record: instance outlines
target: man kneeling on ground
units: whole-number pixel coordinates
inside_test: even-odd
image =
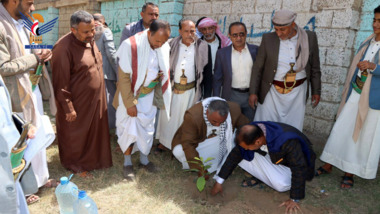
[[[210,97],[196,104],[185,112],[184,119],[182,124],[175,134],[172,143],[172,148],[173,154],[183,165],[183,169],[199,169],[200,167],[193,163],[189,163],[186,161],[196,161],[195,157],[201,157],[205,159],[210,158],[215,158],[210,161],[212,165],[208,172],[213,172],[220,168],[228,154],[234,146],[233,139],[233,130],[249,122],[247,118],[241,113],[240,107],[238,104],[231,102],[227,102],[220,98],[214,97]]]
[[[277,191],[282,192],[290,190],[290,199],[284,202],[280,206],[286,206],[286,212],[300,210],[299,201],[305,197],[305,184],[306,180],[310,181],[314,176],[315,160],[316,156],[312,149],[309,139],[297,129],[287,124],[272,122],[254,122],[240,128],[236,134],[235,142],[237,146],[231,151],[221,169],[216,177],[216,182],[213,187],[212,192],[212,196],[222,192],[222,184],[228,177],[236,167],[238,165],[255,177],[263,182]],[[270,153],[267,154],[262,150],[266,150]]]

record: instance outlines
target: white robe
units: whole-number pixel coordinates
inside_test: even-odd
[[[360,95],[353,89],[337,120],[331,132],[320,159],[325,162],[331,164],[345,172],[353,174],[366,179],[373,179],[376,177],[380,155],[380,110],[377,110],[369,108],[368,113],[366,117],[357,142],[354,142],[352,135],[355,128],[356,116],[358,112]],[[376,52],[380,51],[380,47],[375,45],[376,43],[372,42],[368,49],[367,53],[365,55],[364,60],[368,60],[373,62],[373,58]]]
[[[303,84],[295,88],[290,92],[286,94],[281,94],[276,90],[273,84],[266,96],[263,104],[258,104],[255,116],[254,121],[269,121],[286,123],[296,128],[302,132],[305,112],[306,106],[305,102],[306,98],[307,84],[307,80]],[[278,67],[274,79],[278,81],[283,81],[283,78],[290,69],[290,63],[295,62],[297,57],[295,57],[298,34],[290,39],[280,41]],[[306,77],[306,71],[302,70],[296,74],[296,81]],[[298,70],[297,66],[294,66],[294,70]]]
[[[185,91],[183,94],[173,94],[171,105],[171,116],[169,120],[163,109],[159,115],[158,125],[156,134],[156,138],[159,139],[160,143],[166,147],[166,148],[171,149],[172,145],[172,141],[175,134],[178,129],[182,123],[184,118],[183,118],[186,111],[192,106],[195,95],[195,89]]]
[[[217,136],[207,139],[204,141],[199,143],[196,149],[199,153],[199,157],[201,157],[205,160],[208,158],[214,158],[208,163],[212,163],[211,168],[207,171],[211,173],[216,171],[218,172],[225,161],[228,155],[234,147],[234,141],[233,143],[234,136],[233,132],[232,121],[230,113],[229,112],[226,121],[225,121],[227,125],[225,129],[226,147],[227,151],[225,155],[223,156],[223,160],[219,160],[220,156],[219,151],[221,141],[220,134],[221,128],[213,126],[212,125],[207,127],[207,135],[214,133],[213,131],[215,128]],[[180,144],[173,148],[173,154],[183,165],[183,169],[188,169],[189,167],[182,145]],[[218,97],[211,97],[203,100],[202,103],[203,107],[204,107],[214,100],[225,100]]]
[[[290,125],[302,131],[306,106],[305,103],[306,97],[307,85],[306,80],[303,84],[295,88],[287,94],[281,94],[277,91],[273,85],[272,86],[266,96],[263,104],[258,104],[255,116],[254,121],[269,121],[285,123]]]
[[[138,89],[143,85],[148,86],[150,82],[156,78],[160,69],[163,75],[161,79],[162,93],[166,112],[169,118],[171,95],[171,86],[169,78],[169,56],[170,48],[167,42],[159,48],[152,51],[148,38],[148,29],[123,41],[116,54],[118,58],[119,66],[124,73],[130,74],[132,83],[134,81],[133,76],[136,75],[135,85],[133,89],[133,96],[137,96]],[[118,142],[123,152],[124,152],[130,147],[132,143],[136,142],[133,149],[132,153],[138,150],[145,155],[149,154],[153,143],[154,125],[157,108],[153,105],[154,91],[136,101],[138,101],[136,106],[137,110],[137,117],[130,117],[127,113],[120,92],[117,96],[119,97],[119,105],[116,111],[116,130],[118,137]]]
[[[162,109],[159,115],[156,137],[165,148],[171,149],[172,145],[172,141],[175,133],[183,122],[183,118],[186,111],[188,109],[193,105],[193,101],[195,98],[195,88],[188,90],[181,94],[172,93],[171,109],[170,120]],[[195,66],[195,46],[193,42],[190,46],[184,45],[181,41],[178,55],[178,59],[175,71],[174,72],[174,83],[180,83],[180,79],[182,74],[182,69],[184,69],[187,79],[187,83],[195,81],[195,73],[196,75]]]
[[[46,148],[44,148],[39,151],[34,157],[31,161],[31,165],[37,181],[38,187],[41,187],[47,183],[49,177],[49,173],[48,168],[46,156]],[[33,93],[36,99],[37,108],[39,117],[40,116],[44,116],[43,103],[42,96],[38,86],[38,84],[33,92]],[[44,125],[52,127],[50,121],[44,120],[46,124]],[[50,138],[51,142],[48,142],[48,146],[49,145],[54,141],[55,137],[52,137],[54,138]],[[44,127],[39,123],[37,123],[38,128]]]
[[[118,137],[118,142],[123,152],[124,152],[130,147],[132,143],[135,143],[132,153],[139,151],[145,155],[149,155],[153,142],[154,126],[157,109],[153,104],[154,95],[154,91],[143,97],[138,98],[138,102],[136,106],[137,110],[137,117],[130,117],[127,113],[126,109],[122,100],[121,94],[118,95],[120,100],[119,105],[116,111],[116,130]],[[143,86],[148,86],[152,80],[153,80],[157,77],[159,66],[158,68],[158,63],[157,54],[151,49],[149,57],[149,65],[147,73],[146,80]]]

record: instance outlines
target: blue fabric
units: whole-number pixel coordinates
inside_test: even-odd
[[[238,146],[238,147],[240,151],[241,155],[243,159],[249,161],[249,162],[253,160],[254,158],[255,150],[247,150],[243,148],[239,145]]]
[[[371,72],[373,74],[370,87],[369,98],[369,107],[373,109],[380,110],[380,101],[379,97],[380,91],[380,66],[378,63],[377,66],[375,70]],[[370,43],[371,40],[368,40],[368,41],[362,44],[361,45],[358,50],[357,53],[363,48],[367,48],[363,55],[360,61],[364,61],[363,60],[368,50]],[[351,82],[355,81],[355,79],[360,69],[356,68],[355,72],[351,79]],[[379,55],[380,51],[379,51],[375,54],[374,58],[374,62],[377,63],[379,62]],[[352,90],[353,89],[351,83],[347,94],[346,101],[348,100]]]
[[[277,153],[281,151],[281,146],[289,140],[296,139],[300,142],[303,153],[306,155],[308,164],[310,165],[310,158],[311,156],[307,140],[306,142],[305,137],[301,136],[302,133],[295,128],[288,125],[285,126],[291,127],[289,131],[284,131],[285,124],[267,121],[259,121],[250,123],[250,125],[256,125],[260,123],[266,127],[266,140],[269,153]],[[250,150],[246,150],[239,146],[240,151],[243,158],[248,161],[253,161],[255,151]]]

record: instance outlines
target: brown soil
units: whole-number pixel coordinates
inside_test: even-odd
[[[204,191],[200,192],[198,190],[195,183],[197,178],[191,177],[184,182],[184,187],[190,191],[191,198],[197,203],[206,206],[216,206],[220,207],[219,214],[242,213],[266,213],[270,214],[285,213],[285,207],[278,207],[281,203],[289,199],[289,192],[279,193],[264,184],[262,184],[252,188],[244,188],[240,186],[240,181],[236,179],[226,181],[223,185],[223,195],[211,196],[210,192],[214,182],[211,177],[207,183]],[[301,203],[301,208],[303,213],[331,213],[331,210],[324,208],[307,205]]]

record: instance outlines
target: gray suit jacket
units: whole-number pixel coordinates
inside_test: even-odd
[[[232,45],[229,46],[221,49],[220,48],[217,52],[215,61],[213,81],[213,96],[220,96],[228,101],[230,100],[231,95],[232,73],[232,64],[231,60],[232,50]],[[258,46],[249,44],[247,44],[250,53],[254,64],[258,50]],[[222,94],[220,92],[223,85]],[[251,75],[253,77],[253,69]]]
[[[114,43],[112,31],[108,28],[104,28],[104,31],[101,37],[97,40],[96,39],[96,44],[102,56],[103,66],[104,79],[111,80],[117,80],[117,68],[116,55],[116,51]]]
[[[205,93],[201,93],[204,91],[204,84],[208,84],[203,81],[204,79],[204,75],[210,74],[212,71],[212,66],[211,53],[208,43],[198,38],[195,42],[195,69],[196,73],[195,77],[196,81],[196,90],[195,97],[193,103],[194,105],[198,101],[205,97]],[[170,76],[171,80],[174,80],[174,74],[178,61],[179,52],[181,40],[181,36],[178,36],[170,41],[169,44],[171,48],[170,51]]]
[[[128,25],[123,29],[121,37],[119,47],[123,41],[134,35],[139,32],[144,31],[145,29],[143,25],[143,20],[141,19],[137,22],[130,23],[129,25]]]
[[[251,76],[250,87],[250,94],[254,94],[258,95],[259,102],[262,104],[272,84],[278,66],[279,48],[280,44],[280,40],[275,32],[271,32],[263,35],[262,41],[257,55],[256,60],[253,66],[253,75]],[[308,88],[307,86],[307,94],[305,102],[308,98],[309,94],[309,86],[311,83],[311,91],[312,95],[321,95],[321,76],[319,54],[319,50],[317,38],[316,33],[311,31],[306,31],[308,36],[309,46],[309,59],[305,69],[306,71]]]

